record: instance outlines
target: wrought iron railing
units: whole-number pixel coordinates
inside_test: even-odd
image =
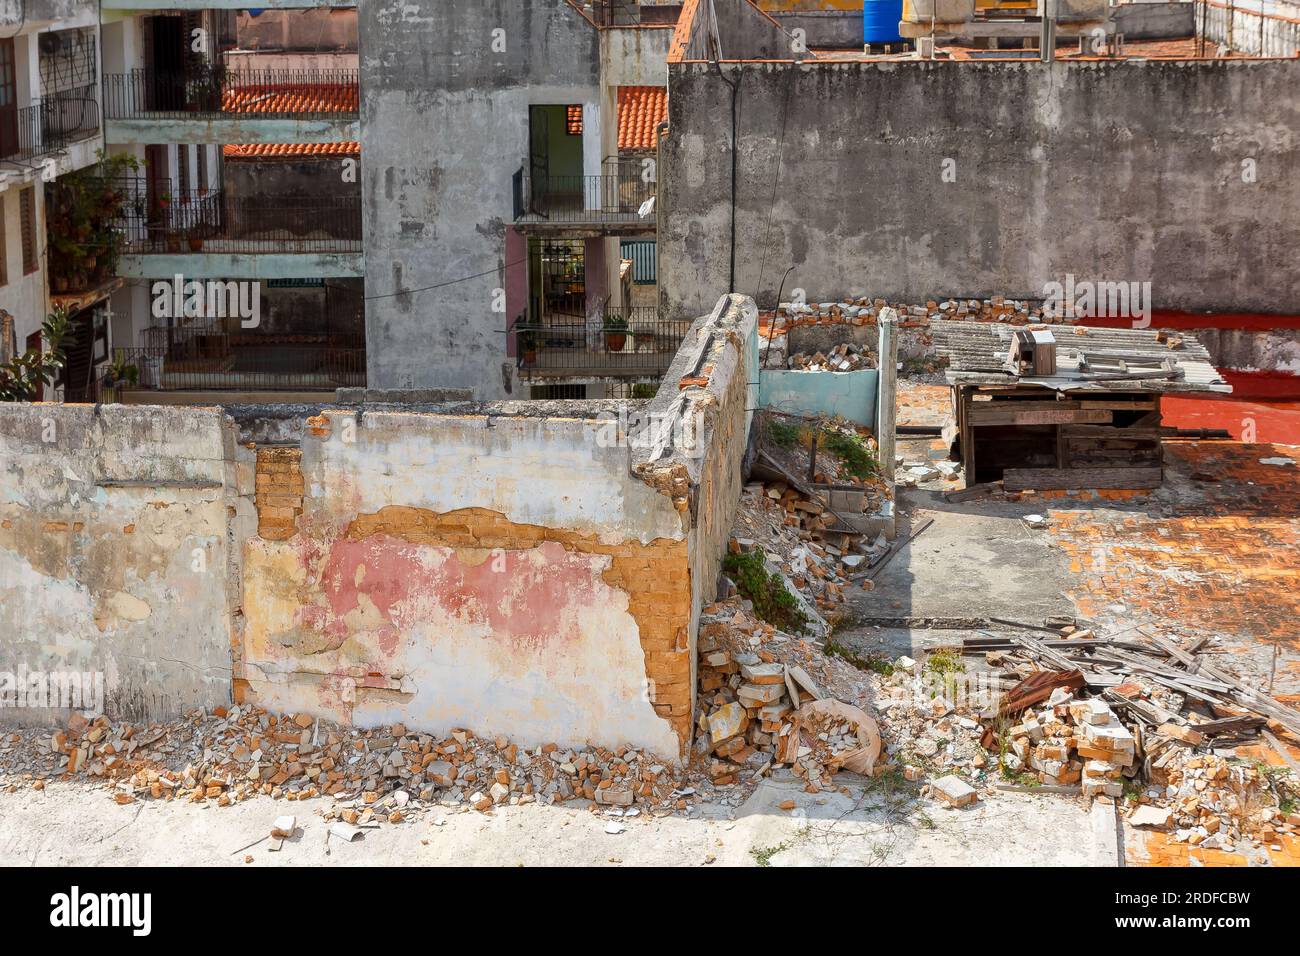
[[[188,190],[172,193],[166,180],[150,183],[139,177],[124,185],[129,197],[121,226],[126,238],[125,254],[207,252],[356,252],[362,249],[362,217],[360,193],[353,196],[307,198],[270,195],[240,196],[217,190]]]
[[[273,344],[235,346],[227,339],[224,350],[202,355],[196,348],[173,350],[165,348],[119,348],[114,350],[115,364],[134,366],[137,380],[113,382],[107,370],[97,382],[101,400],[110,400],[112,392],[185,391],[310,391],[364,386],[366,371],[365,349]]]
[[[357,117],[359,71],[345,69],[245,70],[216,65],[182,73],[137,69],[125,74],[104,74],[105,114],[110,119],[159,118],[183,118],[195,114],[235,114],[284,118],[332,119]]]
[[[96,136],[100,129],[99,107],[92,89],[53,95],[17,111],[17,123],[12,135],[0,135],[0,159],[28,160],[63,151],[73,144]]]
[[[666,371],[691,324],[691,320],[669,320],[661,318],[655,308],[610,309],[584,320],[571,318],[530,320],[522,316],[513,324],[514,350],[518,366],[525,375],[627,375],[640,377],[659,376]]]
[[[527,168],[517,169],[512,182],[516,220],[542,221],[559,224],[614,223],[653,227],[655,223],[653,211],[648,210],[642,215],[642,209],[655,194],[655,182],[646,180],[640,164],[625,164],[615,172],[598,175],[556,175],[530,172]]]

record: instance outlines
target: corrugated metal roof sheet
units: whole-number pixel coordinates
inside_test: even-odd
[[[930,324],[937,353],[948,361],[947,378],[952,384],[1031,384],[1062,391],[1074,390],[1148,392],[1231,392],[1231,388],[1211,364],[1209,353],[1193,335],[1178,332],[1176,348],[1159,340],[1156,330],[1103,328],[1074,326],[1050,326],[1057,343],[1057,375],[1049,377],[1015,376],[1004,367],[1014,330],[1022,327],[1001,323],[939,321]],[[1170,359],[1183,376],[1179,378],[1140,378],[1095,380],[1078,371],[1080,350],[1097,359],[1122,358],[1135,363],[1146,362],[1158,364]]]

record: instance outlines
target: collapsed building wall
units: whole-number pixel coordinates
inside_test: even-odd
[[[1149,61],[1025,63],[843,62],[818,64],[669,62],[669,130],[661,145],[658,204],[660,302],[667,318],[697,314],[728,286],[754,291],[761,307],[772,307],[787,267],[794,266],[784,288],[813,290],[831,300],[863,293],[914,302],[938,295],[1043,297],[1045,283],[1074,277],[1120,282],[1149,281],[1155,307],[1196,311],[1287,311],[1300,295],[1300,280],[1289,260],[1300,239],[1300,199],[1286,172],[1300,164],[1300,105],[1292,94],[1300,74],[1300,61]],[[732,83],[738,84],[734,279],[730,277],[732,184],[730,123]]]
[[[689,684],[664,679],[688,660],[687,529],[671,501],[630,475],[627,445],[619,445],[601,419],[327,410],[311,423],[298,448],[271,446],[258,452],[260,534],[246,544],[244,636],[236,696],[279,711],[307,712],[366,727],[402,721],[412,728],[445,733],[456,727],[566,745],[601,739],[673,754],[689,720]],[[685,721],[664,720],[655,704],[672,705],[676,696]]]
[[[216,706],[230,699],[230,656],[238,601],[237,538],[245,507],[240,495],[241,480],[252,475],[239,461],[233,424],[215,409],[0,404],[0,671],[8,675],[100,675],[102,695],[115,712],[133,720],[158,719],[191,708]],[[5,687],[11,697],[0,718],[21,723],[48,721],[52,713],[32,699],[15,708],[17,687]]]
[[[0,669],[73,670],[106,673],[105,711],[141,719],[170,717],[187,708],[245,702],[366,727],[401,722],[415,730],[445,733],[456,727],[538,743],[628,745],[667,757],[684,756],[692,733],[694,640],[702,605],[712,599],[741,483],[741,462],[747,442],[757,316],[753,301],[730,296],[691,329],[668,387],[653,402],[454,403],[405,409],[392,406],[215,409],[0,405]]]

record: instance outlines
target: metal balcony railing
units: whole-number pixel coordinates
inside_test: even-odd
[[[111,398],[111,392],[236,391],[312,391],[364,386],[366,375],[366,349],[310,345],[248,344],[255,337],[247,336],[241,345],[238,337],[215,335],[207,339],[191,338],[183,348],[160,347],[118,348],[113,351],[115,360],[136,367],[139,380],[134,384],[111,382],[106,371],[98,380],[99,401]]]
[[[690,320],[663,320],[654,308],[610,309],[586,319],[554,318],[532,321],[521,315],[512,328],[516,360],[521,372],[529,377],[602,376],[658,377],[665,373],[691,324]]]
[[[125,183],[128,198],[121,227],[126,239],[124,254],[277,252],[298,253],[362,251],[361,196],[303,198],[271,195],[237,196],[218,190],[171,191],[166,180],[157,180],[151,185],[141,177]]]
[[[53,95],[17,111],[17,124],[7,133],[0,133],[0,159],[29,160],[64,151],[73,144],[97,136],[100,130],[100,113],[93,89]]]
[[[531,173],[523,166],[514,175],[512,184],[516,222],[551,223],[559,225],[618,224],[653,227],[656,219],[651,209],[643,216],[640,209],[655,195],[655,183],[644,178],[640,164],[625,164],[615,172],[592,176]]]
[[[272,118],[305,119],[355,119],[358,115],[359,71],[342,69],[262,70],[234,70],[218,65],[179,73],[138,69],[126,74],[104,74],[105,114],[110,119],[165,118],[188,118],[198,114],[206,116],[234,114]]]

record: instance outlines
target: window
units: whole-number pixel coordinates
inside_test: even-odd
[[[24,275],[31,274],[38,269],[37,240],[35,229],[35,189],[31,185],[21,190],[19,195],[20,205],[20,224],[22,244],[23,268]]]
[[[191,146],[187,144],[177,145],[178,192],[180,201],[185,202],[189,201],[190,177],[190,167],[189,163]]]
[[[565,129],[567,134],[573,136],[580,136],[583,132],[583,107],[580,105],[570,105],[566,107],[565,123]]]

